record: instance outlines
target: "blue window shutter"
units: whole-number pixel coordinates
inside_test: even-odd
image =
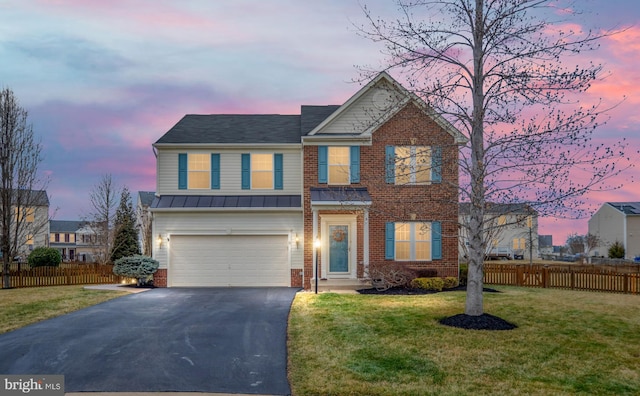
[[[322,183],[326,184],[328,181],[328,146],[318,146],[318,183]]]
[[[178,189],[187,189],[187,177],[188,173],[187,164],[187,153],[179,153],[178,156]]]
[[[241,189],[250,189],[251,182],[250,179],[250,167],[251,169],[250,160],[250,154],[244,153],[241,156]]]
[[[432,182],[437,183],[441,183],[442,179],[442,148],[439,146],[433,146],[432,149],[432,171],[431,178]]]
[[[391,222],[387,222],[385,226],[385,259],[392,260],[395,258],[395,223]]]
[[[386,146],[385,151],[385,155],[386,183],[391,184],[395,184],[395,146]]]
[[[360,146],[350,146],[350,183],[360,183]]]
[[[436,221],[431,223],[432,241],[432,259],[442,259],[442,240],[441,223]]]
[[[279,190],[283,190],[283,154],[278,153],[274,155],[274,189]]]
[[[211,189],[220,189],[220,154],[216,153],[211,153]]]

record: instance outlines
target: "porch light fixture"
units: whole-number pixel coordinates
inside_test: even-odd
[[[300,240],[298,234],[296,234],[295,237],[296,248],[299,248],[299,244]]]
[[[315,294],[319,293],[318,292],[318,284],[319,280],[318,271],[318,256],[320,251],[321,243],[320,239],[316,238],[314,242],[314,248],[316,249],[315,266],[314,275],[315,273]]]
[[[162,248],[162,244],[163,240],[162,239],[162,235],[160,234],[158,234],[157,241],[159,248]]]

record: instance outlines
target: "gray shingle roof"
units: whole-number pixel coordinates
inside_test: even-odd
[[[154,199],[151,208],[301,208],[301,195],[243,195],[213,196],[207,195],[203,196],[183,195],[164,195]]]
[[[142,191],[138,191],[138,198],[141,205],[144,206],[149,207],[153,201],[155,197],[155,192]]]
[[[300,115],[228,115],[222,114],[220,115],[186,115],[173,127],[158,140],[155,144],[172,143],[216,143],[220,144],[245,143],[300,143]]]
[[[216,144],[253,143],[293,144],[301,142],[300,135],[305,135],[312,130],[341,106],[337,105],[316,106],[302,105],[300,115],[252,114],[245,115],[239,114],[186,115],[156,142],[156,144],[210,143]]]
[[[49,228],[51,233],[74,233],[82,227],[86,223],[82,221],[53,220],[50,220]]]
[[[336,111],[340,106],[338,105],[315,106],[309,105],[302,105],[301,108],[301,134],[306,135],[310,132],[323,121]]]
[[[606,202],[611,206],[627,215],[640,215],[640,202]]]

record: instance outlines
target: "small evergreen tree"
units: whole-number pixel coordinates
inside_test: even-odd
[[[620,259],[625,257],[625,249],[623,245],[618,241],[616,241],[609,247],[608,252],[608,257],[611,258],[616,259]]]
[[[115,231],[113,246],[111,253],[111,261],[114,262],[120,258],[132,256],[140,254],[138,235],[135,225],[136,222],[135,215],[132,205],[130,192],[127,187],[124,187],[121,194],[119,207],[116,212]]]
[[[159,262],[150,257],[139,255],[128,257],[123,257],[116,260],[114,264],[113,271],[114,274],[121,276],[136,278],[138,286],[146,284],[149,277],[155,273],[159,266]]]

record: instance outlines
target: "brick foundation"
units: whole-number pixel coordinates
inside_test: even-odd
[[[154,275],[153,276],[154,286],[157,287],[167,287],[167,269],[158,269]]]

